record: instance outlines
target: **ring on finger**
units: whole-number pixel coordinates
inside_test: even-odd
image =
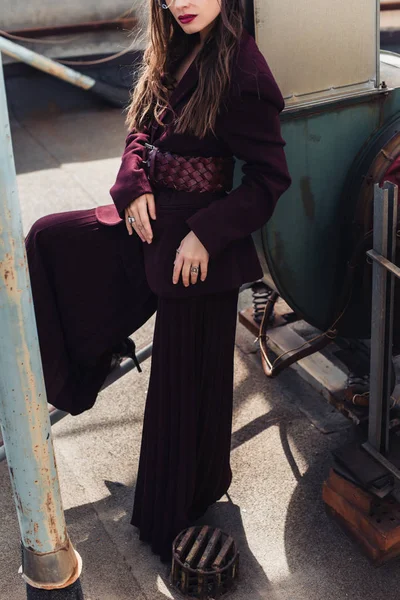
[[[130,224],[132,224],[136,221],[135,217],[129,216],[128,215],[128,220]]]
[[[199,270],[199,267],[197,266],[192,266],[190,270],[192,272],[197,274]]]

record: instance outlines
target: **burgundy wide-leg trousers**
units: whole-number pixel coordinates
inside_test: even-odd
[[[124,222],[112,228],[101,224],[96,219],[95,209],[89,209],[52,214],[41,218],[34,223],[26,238],[26,249],[48,402],[61,409],[76,415],[92,407],[99,391],[110,369],[113,348],[132,333],[154,314],[157,304],[157,299],[148,286],[143,267],[142,243],[138,236],[128,236]]]
[[[230,453],[232,414],[234,350],[237,315],[238,289],[186,299],[171,299],[154,296],[148,288],[139,261],[142,241],[136,236],[128,236],[125,225],[110,227],[99,224],[94,209],[49,215],[36,222],[27,236],[26,245],[48,401],[72,414],[79,414],[92,406],[109,369],[112,346],[134,332],[147,314],[134,315],[138,296],[145,302],[139,307],[151,317],[157,307],[150,377],[145,410],[139,467],[136,485],[132,524],[139,528],[141,540],[147,541],[162,560],[170,560],[173,538],[227,491],[231,482]]]

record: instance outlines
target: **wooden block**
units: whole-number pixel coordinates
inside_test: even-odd
[[[384,510],[376,512],[374,510],[370,515],[366,515],[356,506],[349,502],[334,490],[333,491],[326,481],[323,486],[323,498],[324,502],[343,518],[346,523],[353,528],[358,536],[366,540],[368,544],[378,549],[380,553],[386,554],[394,550],[396,546],[400,546],[400,506],[395,502],[391,511],[385,510],[386,506],[383,505]]]
[[[369,542],[365,537],[361,535],[359,531],[350,524],[340,515],[329,506],[326,505],[326,511],[338,524],[341,528],[361,550],[371,561],[374,566],[378,566],[391,560],[397,558],[400,554],[400,545],[396,545],[391,548],[390,551],[384,552]]]
[[[340,495],[346,500],[363,512],[366,515],[370,515],[375,503],[375,499],[373,495],[364,490],[360,487],[347,480],[331,469],[327,483],[331,489]]]

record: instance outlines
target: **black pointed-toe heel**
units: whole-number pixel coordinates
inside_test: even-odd
[[[124,341],[127,347],[127,351],[125,355],[125,356],[130,357],[133,361],[136,367],[139,372],[142,372],[139,361],[138,360],[135,352],[136,350],[136,346],[134,341],[130,338],[126,338]]]
[[[124,358],[131,358],[133,361],[138,371],[142,372],[139,362],[136,355],[136,346],[134,341],[130,338],[126,338],[116,346],[113,349],[113,356],[111,366],[112,369],[120,365]]]

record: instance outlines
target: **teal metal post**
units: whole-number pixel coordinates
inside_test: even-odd
[[[62,589],[70,586],[79,579],[81,569],[81,561],[68,538],[61,499],[49,419],[27,263],[17,190],[16,177],[6,98],[4,78],[0,52],[0,315],[0,420],[21,534],[23,557],[22,574],[29,587],[45,590]]]

